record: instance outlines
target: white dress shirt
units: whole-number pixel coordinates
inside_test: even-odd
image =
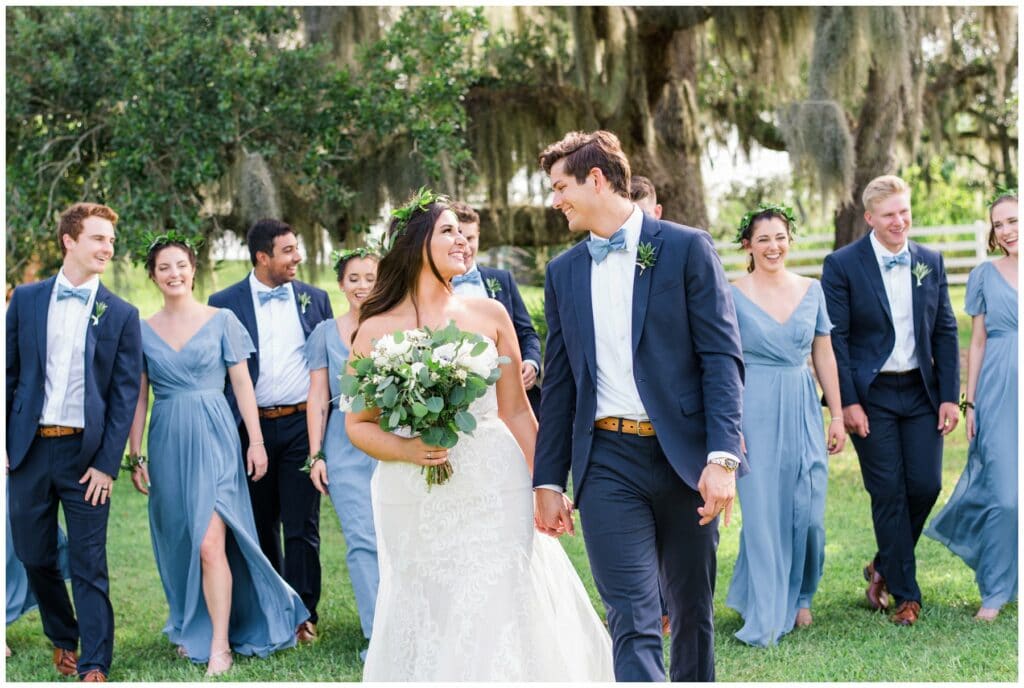
[[[39,421],[40,425],[58,425],[84,429],[84,388],[86,339],[100,278],[95,275],[77,288],[89,289],[90,295],[86,304],[76,298],[68,298],[58,301],[57,296],[61,287],[74,288],[61,270],[58,274],[50,298],[47,315],[46,367],[43,410]]]
[[[272,299],[261,305],[258,292],[268,292],[273,289],[259,281],[251,271],[249,278],[251,294],[256,316],[258,335],[259,374],[255,386],[256,405],[262,408],[274,406],[298,404],[307,400],[310,380],[305,358],[305,336],[300,320],[292,283],[283,284],[289,295],[288,299]]]
[[[886,259],[905,253],[910,259],[909,248],[906,243],[899,253],[893,253],[883,246],[872,231],[870,235],[870,241],[879,265],[883,283],[893,320],[895,339],[894,348],[881,368],[881,372],[905,372],[918,368],[913,317],[913,278],[911,265],[896,265],[889,269],[885,267]]]
[[[626,250],[610,251],[601,263],[592,260],[591,279],[591,293],[595,340],[596,366],[596,405],[595,420],[609,416],[648,421],[633,375],[632,332],[632,302],[637,250],[643,219],[641,210],[634,204],[633,211],[623,225],[626,241]],[[592,233],[591,238],[601,239]]]

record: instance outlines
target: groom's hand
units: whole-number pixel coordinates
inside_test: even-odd
[[[701,517],[699,525],[703,526],[713,521],[718,514],[724,511],[724,525],[729,526],[731,518],[731,511],[735,493],[735,474],[716,464],[707,464],[702,473],[698,485],[698,490],[705,504],[697,509],[698,513]]]
[[[535,510],[535,527],[539,532],[556,538],[565,533],[575,535],[572,513],[572,503],[567,496],[554,490],[539,487],[534,490]]]

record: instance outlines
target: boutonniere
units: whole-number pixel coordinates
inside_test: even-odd
[[[922,286],[923,279],[932,272],[931,268],[926,264],[922,262],[918,262],[912,266],[912,273],[917,280],[916,285],[918,287]]]
[[[106,311],[108,307],[107,303],[98,301],[95,304],[94,314],[91,317],[93,327],[94,326],[98,325],[100,319]]]
[[[301,308],[301,312],[304,316],[311,302],[311,298],[308,293],[303,292],[299,294],[298,300]]]
[[[500,283],[497,279],[492,277],[486,280],[485,285],[489,293],[491,298],[495,298],[498,293],[502,291],[502,287]]]
[[[640,274],[642,275],[645,269],[649,268],[654,266],[656,261],[656,250],[652,244],[648,242],[643,242],[638,244],[636,265],[640,268]]]

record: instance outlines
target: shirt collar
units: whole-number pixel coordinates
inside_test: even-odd
[[[881,263],[885,259],[903,254],[909,255],[909,242],[905,242],[900,252],[894,253],[881,244],[877,238],[873,229],[869,235],[871,244],[877,261]]]
[[[635,250],[638,244],[643,222],[643,213],[637,205],[633,203],[633,211],[625,221],[621,227],[625,230],[626,244],[626,248],[631,251]],[[590,231],[590,237],[594,239],[603,239],[602,238]]]
[[[256,278],[253,270],[249,274],[249,279],[250,289],[255,293],[272,291],[274,289],[266,285]],[[290,292],[292,292],[292,282],[287,282],[282,285]]]
[[[88,289],[93,296],[96,292],[99,284],[99,275],[93,275],[92,277],[76,287],[71,284],[64,273],[63,268],[61,268],[57,275],[56,281],[56,285],[61,286],[65,286],[71,288]]]

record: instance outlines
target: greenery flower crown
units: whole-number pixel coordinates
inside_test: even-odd
[[[739,225],[737,234],[734,240],[737,243],[741,243],[744,238],[744,234],[749,230],[755,217],[764,213],[772,213],[777,214],[785,218],[789,226],[790,233],[794,231],[796,226],[796,217],[791,207],[778,204],[759,203],[755,209],[748,212],[743,216]]]
[[[135,256],[137,262],[144,262],[154,250],[169,244],[181,244],[185,246],[194,254],[198,255],[198,249],[203,245],[204,241],[202,237],[191,235],[175,230],[170,230],[164,233],[146,232],[141,236],[141,245],[145,247],[144,251],[139,252]]]
[[[1016,189],[1002,186],[997,186],[993,195],[987,200],[986,207],[990,210],[996,203],[1004,199],[1009,198],[1017,199],[1018,195],[1018,190]]]
[[[379,248],[371,246],[361,246],[353,249],[337,250],[333,250],[330,255],[331,264],[340,282],[343,276],[340,271],[341,267],[349,260],[355,258],[363,259],[369,257],[376,259],[380,259],[380,252]]]
[[[390,251],[398,237],[405,232],[410,221],[417,212],[425,212],[432,203],[440,203],[448,206],[451,202],[447,195],[437,194],[423,185],[406,204],[392,211],[391,216],[395,219],[394,227],[382,240],[382,254]]]

